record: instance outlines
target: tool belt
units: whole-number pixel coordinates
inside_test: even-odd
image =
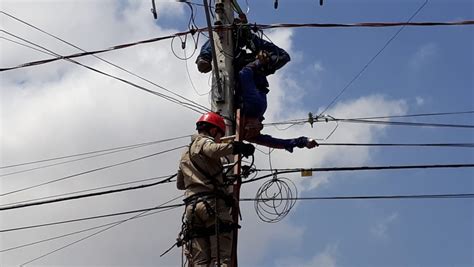
[[[208,200],[219,199],[223,200],[227,207],[234,207],[235,203],[234,198],[230,195],[218,190],[211,192],[204,192],[196,193],[188,197],[183,200],[186,206],[191,205],[195,205],[200,202],[204,202],[204,204],[210,208],[209,204],[207,202]]]

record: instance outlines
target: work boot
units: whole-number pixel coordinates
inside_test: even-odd
[[[207,73],[211,71],[212,70],[211,61],[203,58],[202,57],[198,57],[196,61],[197,66],[199,71],[202,73]]]

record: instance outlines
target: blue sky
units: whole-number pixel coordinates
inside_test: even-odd
[[[316,267],[365,266],[437,266],[474,267],[474,201],[469,199],[439,199],[435,200],[336,200],[299,202],[284,220],[275,224],[260,223],[251,202],[242,204],[243,217],[239,248],[241,266],[311,266]],[[191,134],[198,114],[65,62],[57,62],[44,65],[0,73],[1,129],[0,158],[3,165]],[[326,113],[340,118],[474,110],[474,29],[470,26],[406,27]],[[290,53],[292,61],[270,78],[269,108],[266,117],[268,122],[304,118],[307,113],[322,111],[399,28],[303,28],[266,31],[271,39]],[[15,1],[1,0],[0,8],[87,50],[102,49],[113,45],[155,37],[186,30],[189,11],[186,6],[172,1],[157,0],[159,20],[154,21],[150,12],[151,1]],[[134,220],[26,266],[178,266],[180,255],[176,249],[163,258],[157,256],[171,245],[179,229],[181,209],[165,214]],[[308,178],[291,175],[285,176],[294,180],[301,196],[327,196],[474,193],[473,171],[468,169],[317,173]],[[322,7],[314,0],[280,0],[276,11],[271,0],[249,0],[249,21],[260,23],[341,23],[406,21],[425,1],[348,1],[326,0]],[[273,168],[462,163],[473,163],[474,154],[470,148],[373,148],[321,147],[313,150],[275,151],[271,156]],[[161,187],[97,198],[0,213],[0,229],[153,206],[180,194],[172,184]],[[169,40],[101,54],[106,58],[202,104],[209,106],[208,95],[198,96],[190,85],[184,62],[172,56]],[[176,171],[180,150],[164,156],[0,198],[1,204],[168,174]],[[327,142],[394,143],[425,143],[474,142],[473,130],[465,129],[341,124]],[[110,156],[0,178],[1,193],[40,182],[185,144],[188,140],[177,141]],[[466,0],[441,1],[431,0],[412,21],[450,21],[474,19],[474,2]],[[118,220],[111,218],[62,226],[0,234],[0,245],[2,249]],[[16,266],[77,239],[78,235],[0,254],[0,266]],[[63,54],[78,52],[0,14],[1,28],[25,37]],[[0,67],[6,67],[44,58],[43,54],[10,43],[2,39],[0,43]],[[276,136],[291,137],[303,135],[324,139],[333,128],[333,124],[316,124],[314,128],[307,125],[293,127],[285,131],[267,126],[264,131]],[[409,119],[414,122],[473,124],[472,114]],[[191,79],[200,93],[209,90],[209,76],[199,73],[194,66],[194,57],[188,61]],[[80,58],[82,62],[139,83],[143,83],[92,58]],[[269,168],[268,156],[256,152],[257,168]],[[242,196],[253,197],[259,185],[253,184],[243,188]],[[198,26],[205,26],[203,9],[197,7]],[[247,10],[245,1],[239,1],[243,9]]]

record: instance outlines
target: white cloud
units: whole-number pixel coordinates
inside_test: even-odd
[[[391,225],[397,220],[399,216],[398,213],[394,212],[393,213],[386,217],[378,220],[375,224],[371,226],[370,231],[371,234],[376,238],[382,240],[387,240],[389,237],[389,233],[388,235],[390,225]]]
[[[281,267],[337,267],[337,262],[336,257],[338,252],[337,245],[328,245],[323,251],[318,253],[306,262],[301,262],[301,259],[297,258],[291,258],[278,260],[276,263],[276,266]]]
[[[416,105],[421,106],[425,103],[425,99],[421,97],[417,96],[415,99],[416,101]]]
[[[437,45],[434,43],[428,43],[418,48],[416,52],[412,57],[410,61],[410,66],[415,69],[419,69],[430,62],[436,55],[437,54],[439,49]]]
[[[50,64],[2,73],[0,94],[2,127],[0,140],[2,165],[160,139],[192,133],[198,114],[145,92],[65,62],[57,62]],[[165,35],[178,30],[157,26],[149,11],[149,1],[40,1],[1,1],[3,9],[88,50],[107,47],[121,43]],[[163,258],[157,256],[173,243],[180,228],[181,210],[175,210],[161,215],[156,215],[125,223],[100,235],[38,261],[38,265],[111,265],[176,266],[180,259],[178,248]],[[154,206],[179,194],[172,185],[133,192],[1,213],[0,225],[2,229],[29,224],[41,223]],[[181,95],[207,106],[208,97],[197,97],[189,84],[183,63],[170,53],[169,42],[159,42],[99,55],[160,84]],[[173,173],[176,169],[181,150],[144,161],[80,177],[0,198],[1,204]],[[244,219],[240,247],[242,259],[249,266],[257,264],[269,250],[272,244],[282,241],[297,247],[304,237],[305,229],[285,221],[270,225],[258,222],[252,204],[243,208]],[[188,139],[104,158],[96,158],[76,164],[63,165],[1,179],[1,193],[159,151],[187,143]],[[271,156],[275,167],[290,167],[355,164],[362,164],[370,160],[370,151],[366,149],[342,149],[321,147],[313,150],[296,150],[292,155],[285,151],[277,151]],[[306,117],[308,111],[296,104],[306,91],[284,69],[272,76],[267,121],[274,121]],[[402,114],[408,109],[404,101],[388,99],[382,96],[367,96],[342,102],[329,111],[333,116],[395,115]],[[111,218],[34,230],[1,234],[1,249],[86,228],[119,219]],[[369,142],[382,137],[385,127],[379,126],[341,125],[329,141]],[[65,244],[64,239],[5,253],[0,260],[1,266],[15,266]],[[2,17],[2,28],[25,35],[62,54],[78,52]],[[2,42],[1,66],[10,66],[45,57],[21,47],[6,45]],[[307,125],[282,131],[267,127],[264,132],[287,138],[298,136],[325,137],[335,125],[316,124],[314,129]],[[288,50],[296,62],[301,52],[292,50],[292,30],[278,30],[269,34],[276,44]],[[123,73],[92,58],[81,58],[80,61],[153,89],[158,89]],[[306,266],[335,266],[334,250],[328,249],[313,258]],[[184,13],[182,4],[158,2],[159,16],[171,16]],[[196,72],[192,58],[189,62],[193,81],[200,92],[208,89],[208,76]],[[314,174],[318,179],[309,179],[299,182],[300,189],[309,190],[329,181],[329,176]],[[259,185],[255,184],[244,188],[242,195],[253,196]],[[257,154],[258,167],[265,167],[268,161],[266,156]],[[315,64],[315,71],[323,70],[322,65]]]

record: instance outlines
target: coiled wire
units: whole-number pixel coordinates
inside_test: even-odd
[[[281,221],[290,211],[296,203],[296,199],[298,196],[297,186],[289,179],[284,177],[280,178],[278,176],[275,172],[273,179],[267,181],[261,186],[257,192],[254,204],[257,215],[263,221],[269,223],[275,223]]]

